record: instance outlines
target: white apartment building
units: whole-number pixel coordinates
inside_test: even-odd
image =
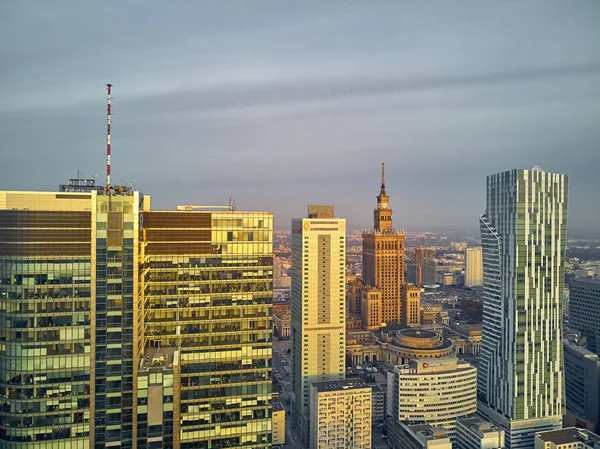
[[[311,383],[310,414],[311,418],[310,433],[310,449],[371,449],[372,411],[372,388],[359,379],[345,379],[347,380],[317,382]]]

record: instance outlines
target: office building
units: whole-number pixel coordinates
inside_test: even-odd
[[[531,170],[516,169],[487,177],[487,208],[480,218],[483,253],[484,282],[482,355],[479,367],[478,392],[480,400],[478,411],[505,431],[507,448],[532,448],[535,432],[560,429],[565,408],[562,339],[563,297],[566,233],[568,180],[565,175],[546,173],[537,167]]]
[[[582,335],[586,337],[588,350],[600,355],[600,279],[590,279],[582,278],[573,280],[569,284],[569,319],[572,327],[578,329]]]
[[[273,217],[271,213],[227,210],[205,210],[201,207],[181,206],[175,211],[144,211],[140,220],[141,245],[140,254],[140,290],[144,306],[145,348],[160,349],[159,353],[179,349],[180,391],[175,392],[173,415],[173,445],[182,449],[205,447],[237,447],[268,448],[271,444],[272,352],[272,323]]]
[[[600,359],[598,355],[580,346],[564,341],[564,349],[565,385],[567,411],[564,420],[564,426],[570,426],[584,428],[596,433],[600,433]]]
[[[362,287],[363,287],[361,279],[353,279],[347,283],[346,302],[347,300],[347,309],[350,313],[359,317],[363,316],[362,315]]]
[[[85,447],[131,447],[133,443],[133,384],[135,332],[134,299],[137,283],[135,274],[139,193],[119,187],[106,196],[105,191],[93,188],[86,192],[0,192],[0,322],[3,358],[0,368],[2,379],[1,395],[4,399],[1,414],[0,446],[8,448],[47,447],[51,444],[67,449]]]
[[[377,383],[373,383],[368,385],[372,388],[372,417],[373,425],[384,422],[386,418],[386,409],[387,393],[387,389],[384,385]]]
[[[363,284],[368,287],[375,287],[381,290],[382,309],[380,326],[386,324],[399,323],[401,319],[401,289],[404,282],[404,246],[405,236],[403,231],[394,230],[392,226],[392,210],[389,204],[389,199],[385,187],[384,166],[382,162],[382,172],[381,189],[377,199],[377,207],[374,211],[374,230],[363,233]]]
[[[286,440],[286,431],[285,418],[286,420],[284,405],[280,402],[273,402],[272,407],[273,407],[272,420],[272,442],[273,446],[278,445],[284,445]]]
[[[452,449],[453,445],[447,433],[446,429],[439,427],[433,427],[426,423],[418,423],[412,424],[399,422],[393,431],[399,435],[395,438],[388,440],[388,447],[391,449]]]
[[[397,362],[393,372],[388,373],[388,396],[391,402],[391,422],[387,428],[396,427],[398,422],[424,422],[436,427],[443,427],[448,430],[449,437],[454,438],[457,419],[475,413],[477,409],[477,399],[476,394],[477,372],[476,368],[465,362],[458,360],[452,343],[434,331],[419,329],[404,329],[397,332],[395,347],[401,357]],[[390,433],[391,441],[396,438]]]
[[[347,380],[315,382],[311,384],[310,415],[311,415],[310,444],[311,449],[371,449],[372,410],[371,397],[372,389],[360,379],[345,379]]]
[[[416,327],[420,326],[420,312],[421,314],[420,297],[421,293],[419,288],[413,284],[404,284],[402,288],[401,299],[402,307],[401,305],[402,315],[401,323],[407,327]]]
[[[465,252],[465,269],[464,286],[469,288],[481,286],[483,285],[483,272],[482,249],[481,247],[475,247],[473,248],[467,248]]]
[[[293,367],[292,373],[293,405],[292,417],[295,425],[300,429],[301,439],[305,445],[309,445],[310,433],[309,422],[310,404],[310,383],[318,381],[333,381],[342,380],[345,375],[345,304],[346,272],[345,268],[346,246],[346,219],[334,218],[333,206],[309,206],[309,218],[296,219],[292,220],[292,266],[291,270],[292,284],[292,333],[291,340]]]
[[[535,435],[534,446],[535,449],[600,449],[600,436],[587,430],[572,427],[558,430],[539,433]]]
[[[10,448],[122,448],[271,447],[271,390],[272,214],[243,212],[150,211],[149,198],[124,187],[96,188],[91,180],[86,191],[71,183],[64,192],[0,192],[0,320],[7,359],[0,366],[4,382],[0,446]],[[220,426],[227,422],[226,433]]]
[[[474,416],[457,420],[456,449],[503,449],[505,446],[505,436],[504,431],[491,423]]]

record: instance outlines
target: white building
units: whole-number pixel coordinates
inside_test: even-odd
[[[464,286],[469,288],[483,285],[483,272],[482,249],[481,247],[475,247],[471,248],[467,248],[465,252],[465,273]]]
[[[445,428],[435,428],[428,424],[415,424],[399,423],[398,428],[399,438],[395,441],[389,441],[390,449],[452,449],[454,448]]]
[[[478,392],[480,399],[478,410],[506,431],[506,446],[511,449],[534,447],[534,433],[561,428],[565,405],[562,336],[564,270],[566,234],[568,178],[564,175],[547,173],[536,167],[531,170],[515,169],[487,177],[487,207],[480,220],[483,255],[484,281],[482,356],[479,366]]]
[[[303,443],[307,446],[309,439],[310,384],[313,382],[342,380],[345,376],[345,300],[346,272],[345,268],[346,248],[346,219],[334,218],[332,206],[309,206],[309,218],[297,219],[292,220],[292,264],[291,339],[293,363],[292,375],[294,423],[299,428]]]
[[[457,420],[456,435],[456,449],[503,449],[505,446],[505,432],[491,423],[483,420],[473,415],[472,417],[464,418]]]
[[[317,382],[311,383],[310,415],[311,419],[310,430],[310,449],[371,449],[372,409],[372,388],[359,379],[345,379],[347,380]]]
[[[587,430],[580,429],[573,427],[563,429],[539,433],[535,435],[535,449],[600,449],[600,436],[597,435]]]

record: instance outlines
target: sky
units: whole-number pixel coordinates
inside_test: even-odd
[[[485,209],[485,176],[512,168],[534,167],[570,175],[569,235],[600,233],[600,3],[596,0],[561,1],[341,1],[111,1],[96,2],[31,0],[27,2],[0,2],[0,190],[51,190],[79,173],[105,183],[106,83],[112,83],[112,182],[122,184],[135,180],[135,188],[151,196],[153,208],[173,209],[178,204],[219,205],[233,198],[238,209],[274,211],[277,228],[288,229],[291,217],[305,216],[307,204],[335,204],[336,215],[348,218],[348,228],[371,227],[380,181],[380,163],[385,159],[387,188],[396,226],[410,230],[477,228],[479,214]]]

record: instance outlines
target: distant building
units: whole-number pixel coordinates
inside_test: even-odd
[[[310,449],[371,449],[372,409],[372,388],[359,379],[345,379],[347,380],[317,382],[311,383],[310,415]]]
[[[468,246],[467,242],[452,242],[451,244],[451,248],[457,251],[464,251],[467,247]]]
[[[333,381],[342,380],[345,376],[345,329],[346,243],[346,220],[341,218],[334,218],[333,206],[309,206],[309,218],[292,219],[292,265],[291,269],[292,281],[292,327],[291,344],[293,364],[292,375],[293,401],[293,421],[299,429],[303,444],[308,445],[310,434],[310,383],[317,381]]]
[[[534,449],[600,449],[600,436],[587,430],[571,427],[563,429],[545,432],[537,433],[534,439]]]
[[[274,335],[281,339],[286,339],[290,338],[291,332],[291,313],[289,310],[282,312],[273,313],[273,319]]]
[[[481,247],[475,247],[471,248],[467,248],[465,254],[465,269],[464,286],[470,288],[483,285],[483,272],[482,249]]]
[[[418,327],[420,324],[420,300],[421,292],[419,288],[413,284],[404,284],[402,288],[402,304],[401,308],[402,312],[402,318],[401,323],[407,327]]]
[[[575,279],[569,283],[569,318],[571,325],[579,330],[587,339],[589,350],[600,355],[600,279],[584,279]]]
[[[391,449],[452,449],[453,445],[448,435],[447,430],[441,427],[433,427],[429,424],[425,423],[414,424],[404,423],[401,422],[389,427],[389,434],[388,447]]]
[[[377,199],[377,207],[374,211],[374,230],[363,233],[363,282],[366,287],[377,287],[381,292],[381,314],[380,323],[399,323],[401,319],[401,288],[404,282],[404,249],[405,237],[404,232],[392,229],[392,210],[389,205],[389,197],[386,192],[385,187],[384,167],[382,163],[382,172],[381,189]],[[362,303],[364,306],[364,294]]]
[[[455,449],[501,449],[505,448],[505,434],[503,430],[493,424],[475,416],[457,419],[457,427],[456,442]]]
[[[444,324],[449,324],[449,313],[443,309],[442,305],[438,306],[426,306],[422,307],[420,312],[421,316],[421,325]]]
[[[272,423],[272,445],[284,445],[286,440],[286,433],[285,418],[286,420],[284,405],[280,402],[273,402]]]
[[[347,310],[353,314],[358,316],[362,316],[361,302],[362,300],[362,287],[363,285],[361,279],[355,279],[347,283],[346,290],[346,296]]]
[[[582,347],[564,341],[564,348],[565,384],[567,413],[564,418],[564,425],[585,428],[596,433],[600,433],[600,356]]]
[[[436,277],[437,264],[436,260],[424,260],[422,270],[422,285],[426,285],[435,284],[436,280],[435,275]]]

